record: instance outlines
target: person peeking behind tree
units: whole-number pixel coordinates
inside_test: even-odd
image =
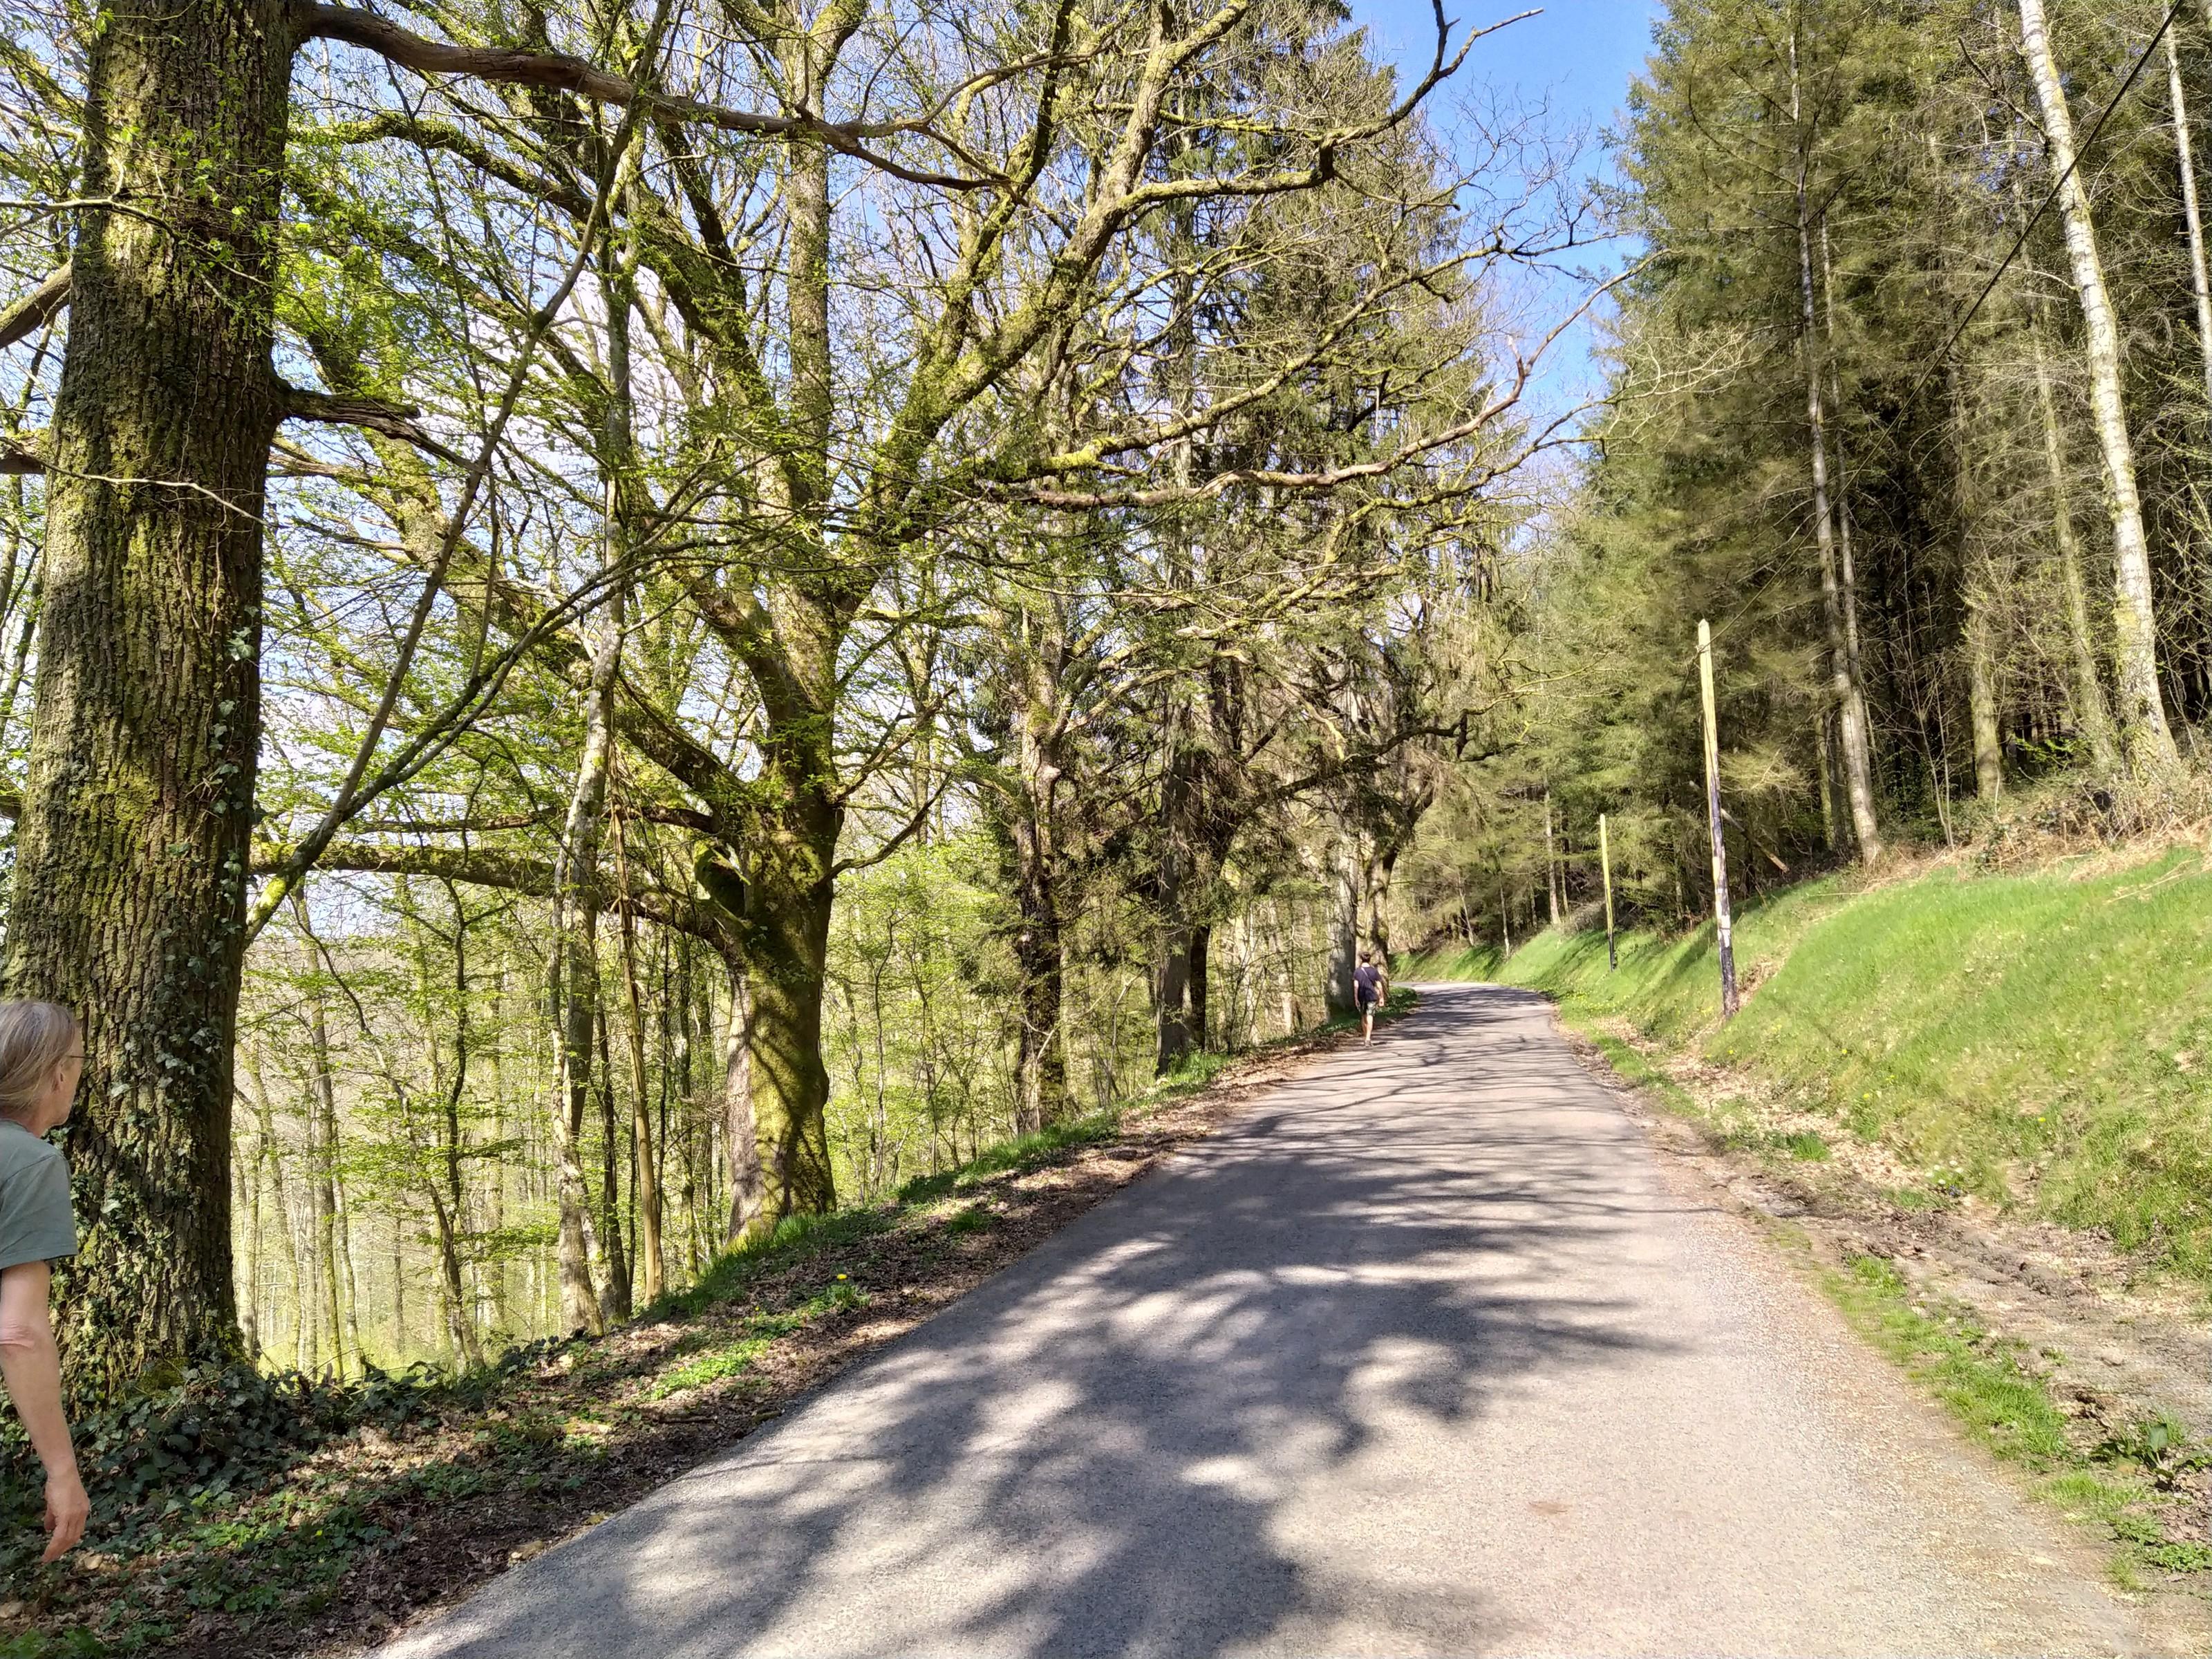
[[[72,1012],[50,1002],[0,1001],[0,1377],[46,1472],[45,1562],[54,1561],[80,1541],[88,1517],[89,1501],[78,1469],[63,1402],[58,1351],[49,1312],[51,1262],[77,1252],[68,1169],[59,1150],[44,1138],[69,1118],[84,1062],[81,1027]]]

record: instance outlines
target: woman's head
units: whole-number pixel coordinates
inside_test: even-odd
[[[82,1035],[76,1016],[58,1004],[34,1000],[0,1000],[0,1115],[40,1134],[64,1121],[82,1068]]]

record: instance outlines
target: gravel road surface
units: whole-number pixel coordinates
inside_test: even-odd
[[[1581,1071],[1535,998],[1488,988],[1442,986],[1375,1042],[1321,1057],[1226,1130],[1088,1213],[1032,1255],[724,1455],[382,1650],[394,1659],[636,1659],[746,1655],[1657,1654],[2116,1654],[2149,1645],[2081,1541],[2011,1486],[1689,1171],[1660,1159],[1608,1093]]]

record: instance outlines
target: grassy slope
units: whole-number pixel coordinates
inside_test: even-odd
[[[1837,1134],[1879,1142],[1920,1174],[1930,1193],[1966,1190],[2075,1226],[2106,1229],[2123,1248],[2144,1249],[2201,1282],[2212,1284],[2212,873],[2195,854],[2175,854],[2124,870],[1974,878],[1944,870],[1863,892],[1833,877],[1790,889],[1747,910],[1736,926],[1737,961],[1755,991],[1735,1023],[1720,1029],[1711,929],[1674,939],[1631,933],[1621,940],[1620,971],[1608,975],[1602,934],[1541,933],[1500,967],[1494,951],[1433,956],[1406,963],[1401,976],[1491,978],[1551,992],[1579,1024],[1623,1018],[1654,1039],[1753,1073],[1835,1122]]]
[[[1828,1151],[1746,1129],[1729,1103],[1697,1100],[1607,1028],[1623,1020],[1658,1045],[1741,1069],[1832,1123],[1830,1136],[1878,1142],[1917,1175],[1918,1188],[1893,1194],[1901,1203],[1944,1203],[1966,1190],[2073,1225],[2095,1228],[2212,1285],[2212,1082],[2206,1073],[2212,1032],[2212,876],[2200,858],[2178,853],[2122,872],[2061,869],[2029,876],[1969,877],[1945,870],[1865,891],[1844,878],[1817,879],[1772,896],[1738,918],[1736,957],[1751,998],[1732,1025],[1720,1026],[1713,934],[1623,936],[1618,971],[1608,973],[1603,933],[1544,933],[1501,963],[1496,950],[1436,953],[1404,963],[1400,977],[1485,979],[1547,991],[1626,1078],[1728,1143],[1803,1158]],[[1820,1275],[1823,1287],[1864,1334],[1938,1396],[1974,1439],[2033,1474],[2041,1496],[2112,1539],[2112,1572],[2122,1584],[2212,1571],[2212,1547],[2197,1539],[2191,1474],[2209,1459],[2171,1420],[2155,1417],[2095,1444],[2053,1395],[2036,1356],[1976,1324],[1970,1312],[1917,1295],[1890,1263],[1862,1255]]]

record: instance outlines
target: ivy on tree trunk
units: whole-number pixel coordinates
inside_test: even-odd
[[[45,579],[29,768],[9,917],[9,992],[64,1002],[84,1018],[88,1060],[70,1152],[83,1241],[61,1299],[68,1371],[76,1389],[113,1393],[181,1362],[238,1352],[230,1255],[229,1145],[234,1035],[259,726],[262,527],[266,458],[283,408],[270,361],[276,208],[283,165],[291,44],[281,0],[211,0],[189,7],[117,0],[91,34],[83,155],[83,210],[72,262],[70,331],[51,433]]]

